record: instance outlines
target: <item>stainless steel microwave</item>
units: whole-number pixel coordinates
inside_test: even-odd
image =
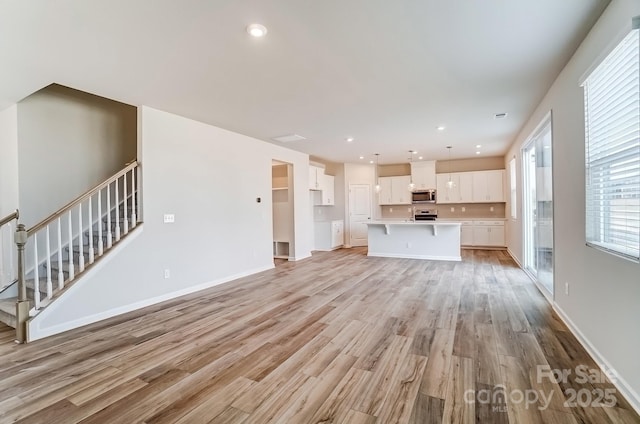
[[[412,204],[432,203],[436,203],[436,192],[435,188],[430,190],[421,190],[412,192]]]

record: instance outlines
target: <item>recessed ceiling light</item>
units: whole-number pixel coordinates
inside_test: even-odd
[[[421,156],[420,155],[419,160],[422,160],[424,158]]]
[[[437,129],[439,131],[443,131],[447,128],[444,126],[438,126]]]
[[[476,151],[476,155],[479,155],[481,152],[480,151]]]
[[[354,138],[353,137],[350,137],[346,138],[346,141],[349,142],[353,142],[354,140]]]
[[[370,160],[369,163],[372,164],[375,162],[372,160]]]
[[[252,24],[247,27],[247,32],[252,36],[258,38],[265,36],[267,33],[267,28],[264,26],[260,24],[254,23],[256,24]]]
[[[478,149],[482,147],[479,143],[477,146],[476,144],[476,148]]]
[[[359,159],[362,159],[360,160],[364,159],[364,156],[360,156]]]
[[[507,117],[508,113],[504,112],[505,113],[498,113],[494,114],[494,119],[502,119]]]

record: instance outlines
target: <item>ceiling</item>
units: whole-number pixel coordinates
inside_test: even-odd
[[[0,0],[0,110],[53,82],[135,105],[151,106],[337,162],[358,162],[380,152],[380,163],[406,162],[409,150],[417,150],[424,159],[445,159],[450,144],[452,158],[474,157],[477,143],[482,156],[503,155],[609,0],[321,0],[102,0],[18,1]],[[254,21],[268,27],[268,35],[260,40],[250,37],[244,29]],[[294,133],[308,139],[284,144],[270,140],[274,137]],[[493,119],[495,113],[508,112],[506,119]]]

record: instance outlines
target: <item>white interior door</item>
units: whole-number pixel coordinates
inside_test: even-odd
[[[368,228],[366,224],[371,218],[371,212],[372,208],[371,201],[371,186],[368,184],[349,184],[349,214],[350,246],[367,246],[368,242]]]

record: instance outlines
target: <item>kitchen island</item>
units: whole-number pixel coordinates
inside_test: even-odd
[[[457,222],[380,220],[378,220],[367,223],[368,227],[368,256],[436,260],[461,261],[460,246],[461,224]]]

